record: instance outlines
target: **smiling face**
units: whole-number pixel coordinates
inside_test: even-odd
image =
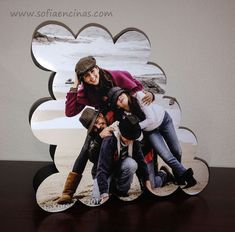
[[[105,118],[103,114],[100,113],[97,118],[94,124],[93,128],[93,132],[98,133],[100,133],[103,129],[107,127],[107,123]]]
[[[99,73],[99,68],[96,66],[89,71],[84,74],[83,78],[84,82],[90,85],[98,85],[99,83],[100,76]]]
[[[129,101],[128,97],[126,93],[121,93],[123,94],[120,94],[117,100],[117,104],[116,102],[117,107],[128,110],[129,108]]]

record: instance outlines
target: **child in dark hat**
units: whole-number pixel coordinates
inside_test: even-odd
[[[135,172],[138,170],[142,179],[142,180],[146,187],[150,188],[149,174],[146,163],[143,156],[140,143],[138,139],[142,134],[138,119],[134,116],[129,115],[131,116],[127,116],[119,122],[116,122],[116,125],[111,125],[115,128],[112,136],[104,138],[101,147],[98,164],[97,171],[97,180],[99,193],[96,193],[96,198],[100,198],[105,202],[109,197],[109,179],[112,174],[112,179],[113,187],[110,191],[114,191],[118,196],[123,197],[127,197]]]

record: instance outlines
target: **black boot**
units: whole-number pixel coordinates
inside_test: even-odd
[[[174,177],[166,166],[161,166],[160,170],[166,173],[166,179],[163,184],[164,185],[167,183],[171,182],[175,182],[175,178]]]
[[[174,184],[179,185],[186,185],[185,179],[184,181],[179,175],[177,175],[173,170],[174,180]]]
[[[197,184],[197,182],[193,176],[193,174],[194,174],[192,169],[190,168],[186,170],[180,178],[182,180],[186,182],[186,186],[183,187],[183,189],[189,188],[192,187]]]
[[[117,187],[117,180],[115,179],[114,178],[111,182],[110,187],[111,193],[116,196],[119,197],[127,197],[129,196],[127,192],[120,191]]]
[[[119,190],[118,190],[116,186],[113,186],[112,191],[113,194],[118,197],[129,197],[129,194],[127,192],[123,192]]]

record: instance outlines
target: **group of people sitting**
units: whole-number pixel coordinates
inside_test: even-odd
[[[157,101],[156,97],[152,92],[144,90],[142,84],[131,76],[131,74],[125,71],[120,71],[106,70],[97,66],[95,58],[91,56],[80,58],[75,68],[76,76],[74,84],[66,96],[66,116],[71,117],[76,115],[83,111],[79,119],[82,124],[87,130],[87,137],[79,155],[76,160],[72,170],[67,177],[62,195],[57,202],[60,204],[70,203],[82,177],[82,174],[89,159],[93,164],[92,171],[92,175],[94,182],[92,194],[92,198],[99,202],[105,202],[109,197],[111,193],[121,197],[127,197],[132,183],[134,174],[137,174],[141,187],[151,190],[160,187],[164,186],[167,182],[171,181],[178,185],[184,185],[184,188],[189,188],[195,185],[197,182],[193,176],[193,170],[190,168],[186,169],[181,162],[182,150],[176,134],[171,116],[165,110]],[[157,167],[157,157],[160,156],[167,166]],[[153,170],[150,165],[154,166]],[[171,171],[167,168],[170,167]]]

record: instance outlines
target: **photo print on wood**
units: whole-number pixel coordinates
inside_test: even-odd
[[[114,197],[118,197],[121,201],[132,201],[138,198],[146,189],[158,197],[171,195],[180,187],[186,194],[195,195],[201,192],[209,182],[209,169],[207,164],[197,152],[197,139],[194,133],[188,128],[181,126],[181,110],[178,101],[166,92],[166,75],[160,66],[149,60],[151,48],[149,39],[143,32],[135,28],[128,28],[113,37],[107,29],[97,24],[89,24],[82,28],[76,35],[63,23],[49,21],[43,23],[37,27],[33,34],[31,49],[32,59],[38,67],[48,72],[48,84],[50,97],[41,98],[33,104],[29,113],[30,126],[35,137],[42,142],[50,145],[50,155],[54,163],[38,170],[34,178],[34,186],[38,205],[44,210],[50,212],[59,212],[70,208],[78,201],[92,207],[101,205]]]

